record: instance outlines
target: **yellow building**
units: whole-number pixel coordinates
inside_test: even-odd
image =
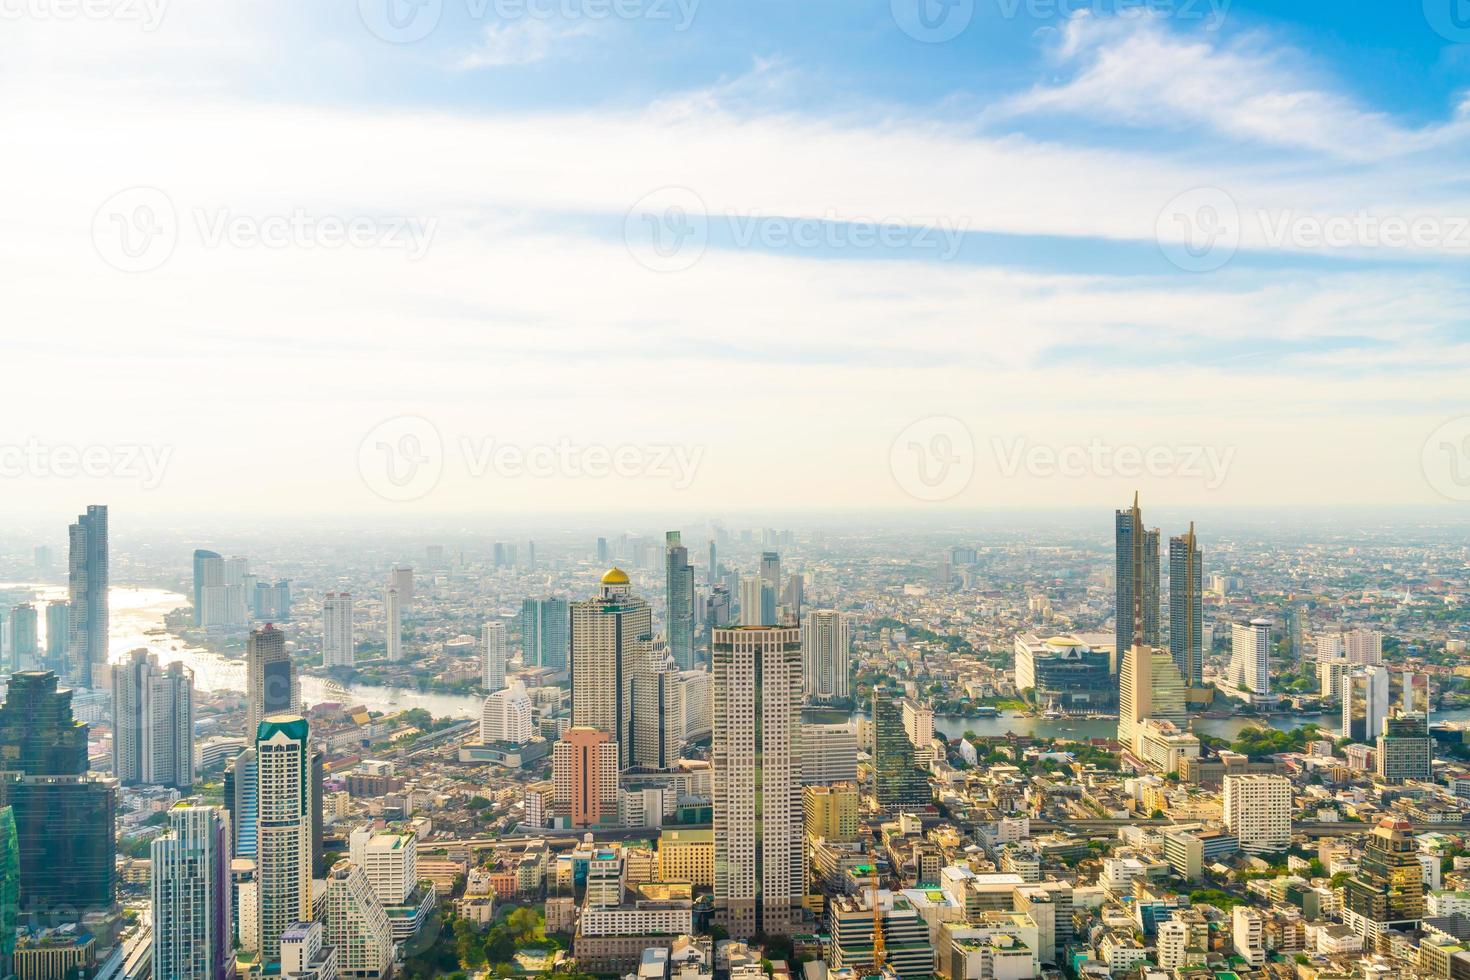
[[[829,785],[807,785],[803,789],[804,829],[807,839],[821,838],[835,842],[849,842],[857,840],[859,819],[859,793],[857,787],[849,782]]]
[[[714,831],[710,829],[690,829],[666,828],[661,831],[658,850],[659,878],[665,882],[687,882],[695,887],[713,888]]]

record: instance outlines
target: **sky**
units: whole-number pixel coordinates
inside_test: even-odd
[[[914,512],[1124,506],[1135,488],[1162,507],[1415,507],[1458,517],[1469,501],[1470,6],[1463,0],[1305,4],[1295,0],[488,0],[0,0],[0,181],[7,190],[1,233],[0,489],[9,514],[69,516],[95,501],[143,519],[198,514],[403,520],[528,513]]]

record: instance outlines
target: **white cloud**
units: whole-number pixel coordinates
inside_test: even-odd
[[[557,24],[544,19],[529,18],[502,23],[485,25],[477,46],[459,55],[452,66],[460,71],[533,64],[547,59],[562,45],[574,39],[587,37],[594,34],[594,25],[586,19]]]

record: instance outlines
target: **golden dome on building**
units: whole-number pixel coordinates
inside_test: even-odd
[[[625,585],[630,584],[629,576],[624,571],[616,567],[614,567],[605,573],[601,580],[602,585]]]

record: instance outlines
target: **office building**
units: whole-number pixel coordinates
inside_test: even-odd
[[[313,917],[311,885],[312,877],[312,827],[308,722],[299,715],[270,715],[260,723],[255,746],[258,783],[257,860],[261,954],[266,961],[279,960],[282,934],[297,921],[310,921]]]
[[[1135,754],[1139,753],[1138,740],[1145,727],[1144,723],[1151,719],[1170,722],[1181,731],[1187,730],[1188,722],[1183,679],[1169,652],[1155,646],[1133,646],[1125,653],[1120,671],[1118,741]]]
[[[134,650],[126,663],[112,666],[113,716],[113,774],[124,786],[145,785],[170,786],[188,794],[194,783],[193,672],[177,661],[160,670],[157,658],[145,649]]]
[[[1387,952],[1389,930],[1415,928],[1425,914],[1423,871],[1419,860],[1417,843],[1410,823],[1400,818],[1384,816],[1367,836],[1357,870],[1345,884],[1342,914],[1343,922],[1364,940],[1365,948]]]
[[[741,626],[754,627],[762,625],[762,582],[758,577],[744,576],[739,580],[739,620]]]
[[[71,707],[73,691],[59,686],[55,673],[48,671],[22,671],[11,676],[7,696],[0,710],[0,807],[11,806],[16,826],[22,907],[30,911],[67,910],[71,913],[111,908],[114,898],[114,827],[117,783],[88,773],[88,727],[74,720]]]
[[[246,736],[253,739],[262,720],[269,715],[295,713],[302,708],[298,673],[287,649],[284,632],[270,623],[249,633],[246,645],[247,722]]]
[[[327,667],[355,667],[355,657],[353,594],[345,592],[328,592],[323,599],[323,665]]]
[[[483,705],[480,727],[480,739],[483,744],[508,743],[514,745],[524,745],[530,742],[536,734],[532,703],[524,685],[520,680],[514,680],[509,688],[502,688],[489,695]]]
[[[906,697],[901,700],[902,717],[905,731],[915,752],[915,762],[920,768],[927,769],[935,759],[934,713],[931,708],[911,698]]]
[[[638,758],[638,746],[648,740],[635,737],[635,723],[640,726],[659,725],[659,719],[634,714],[633,707],[660,664],[653,641],[651,608],[644,600],[632,594],[628,575],[616,567],[604,574],[598,597],[571,603],[571,631],[572,725],[612,733],[619,745],[619,757],[624,769],[656,765],[656,760]]]
[[[337,861],[328,874],[324,921],[326,943],[337,951],[339,976],[359,980],[377,980],[391,973],[393,962],[393,937],[390,923],[379,898],[363,869],[350,860]]]
[[[46,643],[44,669],[65,673],[67,663],[70,640],[70,605],[64,601],[51,601],[45,605]]]
[[[1380,665],[1363,668],[1343,675],[1341,736],[1359,742],[1370,742],[1381,733],[1391,707],[1391,677],[1388,668]]]
[[[1115,569],[1116,613],[1115,668],[1119,668],[1128,649],[1136,645],[1152,647],[1159,645],[1159,576],[1160,572],[1159,533],[1157,529],[1148,529],[1144,526],[1137,493],[1131,509],[1115,511]]]
[[[0,973],[12,977],[20,908],[21,876],[18,831],[13,810],[10,806],[0,807]]]
[[[390,663],[403,660],[403,628],[402,621],[405,598],[398,588],[389,585],[384,594],[385,646],[385,657]]]
[[[1185,535],[1171,537],[1169,543],[1169,596],[1170,618],[1169,643],[1170,653],[1181,673],[1187,688],[1200,688],[1202,684],[1203,644],[1203,607],[1202,558],[1192,521],[1189,530]]]
[[[69,576],[70,632],[68,648],[68,673],[79,687],[89,688],[106,682],[109,641],[109,613],[108,596],[109,580],[108,511],[106,505],[91,505],[69,528]]]
[[[857,781],[857,759],[859,748],[856,733],[851,723],[824,724],[802,723],[800,734],[801,781],[805,784],[851,783]]]
[[[506,687],[506,673],[508,654],[507,632],[505,624],[500,620],[496,619],[485,622],[481,629],[482,685],[487,692],[493,693]]]
[[[782,587],[781,560],[778,553],[771,551],[764,551],[761,556],[759,571],[760,590],[759,605],[760,625],[781,625],[779,618],[779,603]]]
[[[829,902],[827,913],[830,940],[827,949],[827,962],[832,970],[855,970],[858,977],[877,975],[876,960],[877,930],[881,929],[884,966],[899,978],[935,976],[936,970],[936,951],[930,937],[929,926],[906,896],[885,889],[875,893],[866,889],[858,894],[836,896]]]
[[[1291,842],[1292,796],[1291,781],[1284,776],[1262,775],[1228,775],[1224,777],[1223,809],[1226,831],[1238,841],[1240,849],[1250,853],[1278,852],[1287,850]]]
[[[1014,673],[1017,690],[1028,696],[1033,703],[1065,710],[1086,711],[1112,707],[1116,696],[1112,665],[1112,643],[1103,648],[1075,635],[1060,635],[1044,639],[1036,633],[1025,632],[1017,635],[1014,642]]]
[[[195,626],[204,626],[204,590],[212,571],[215,567],[211,563],[223,559],[219,553],[203,549],[196,549],[193,553],[193,622]]]
[[[386,907],[404,904],[413,893],[417,883],[417,840],[415,834],[375,833],[369,826],[353,829],[349,838],[349,855],[352,863],[363,870],[382,904]]]
[[[901,810],[928,806],[933,800],[926,773],[919,768],[914,747],[905,728],[901,703],[901,695],[898,689],[875,683],[872,700],[872,710],[874,737],[873,763],[875,800],[880,810],[892,814]]]
[[[694,583],[694,570],[689,561],[688,550],[682,545],[680,533],[675,530],[666,533],[665,564],[666,631],[669,650],[680,670],[690,670],[697,666],[695,652],[696,597]]]
[[[230,827],[232,835],[232,855],[236,858],[256,858],[259,779],[257,769],[257,756],[251,739],[251,747],[239,752],[226,768],[223,780],[223,795],[224,805],[230,817]]]
[[[390,572],[389,587],[397,590],[403,613],[407,616],[415,597],[415,580],[413,568],[405,566],[397,566]]]
[[[243,557],[223,557],[213,552],[196,551],[194,557],[195,614],[196,625],[207,628],[244,626],[248,623],[252,610],[257,584],[254,576],[250,574],[247,559]]]
[[[1344,653],[1350,662],[1363,665],[1380,665],[1382,661],[1384,634],[1380,631],[1364,629],[1343,632],[1341,639]]]
[[[1237,623],[1232,625],[1232,655],[1230,665],[1230,683],[1243,690],[1255,694],[1270,694],[1270,669],[1272,621],[1258,618],[1246,624]]]
[[[858,840],[860,813],[860,795],[855,783],[838,783],[830,785],[808,785],[803,788],[803,827],[805,836],[810,839],[819,838],[838,843],[851,842]]]
[[[551,597],[543,599],[524,599],[518,619],[522,645],[522,660],[525,667],[541,667],[560,672],[567,670],[569,653],[569,603],[564,599]]]
[[[814,700],[823,701],[848,698],[850,694],[849,680],[851,669],[851,626],[848,617],[834,610],[816,610],[807,615],[803,629],[803,686],[806,696]]]
[[[714,896],[716,916],[734,938],[789,934],[796,921],[803,888],[801,833],[800,755],[801,630],[779,627],[717,629],[713,635],[713,737],[712,741],[714,856]]]
[[[1428,781],[1432,774],[1432,740],[1429,732],[1427,716],[1420,712],[1408,712],[1397,708],[1384,722],[1382,729],[1376,740],[1375,762],[1377,773],[1385,783],[1400,784],[1410,781]]]
[[[619,764],[617,743],[609,733],[591,728],[574,727],[567,730],[553,747],[554,813],[572,828],[591,828],[614,825],[617,821],[617,809]]]
[[[9,646],[10,644],[10,671],[39,668],[39,621],[36,607],[30,603],[20,603],[11,610]]]
[[[153,938],[152,974],[155,980],[229,980],[234,974],[231,862],[227,819],[219,807],[179,805],[168,811],[169,832],[151,843],[151,883]]]

